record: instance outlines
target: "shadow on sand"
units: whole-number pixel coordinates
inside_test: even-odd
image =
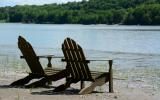
[[[4,89],[7,88],[11,88],[11,86],[7,85],[0,85],[0,88]]]
[[[60,92],[53,92],[53,90],[55,87],[53,86],[49,87],[42,87],[45,88],[53,89],[51,90],[47,90],[43,91],[45,90],[38,92],[40,91],[36,92],[33,92],[30,94],[35,95],[80,95],[78,94],[80,91],[81,90],[77,89],[70,88],[64,91]],[[19,87],[15,87],[8,85],[0,85],[0,89],[5,89],[12,88],[16,88],[27,89],[23,86]],[[92,93],[105,93],[103,92],[93,91]]]
[[[37,95],[64,95],[62,94],[67,95],[80,95],[78,93],[81,91],[79,89],[75,89],[71,88],[73,89],[68,89],[64,91],[60,92],[53,92],[53,90],[49,90],[38,92],[33,92],[30,94]],[[94,91],[91,93],[103,93],[105,92],[100,92]]]

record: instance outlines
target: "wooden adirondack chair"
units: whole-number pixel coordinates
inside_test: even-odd
[[[100,86],[104,84],[108,81],[109,81],[109,92],[113,92],[113,88],[112,71],[112,60],[102,60],[105,61],[109,61],[109,70],[108,72],[104,72],[90,71],[88,64],[91,61],[95,61],[93,60],[86,60],[86,59],[83,52],[82,48],[73,40],[69,38],[66,38],[64,41],[63,45],[62,43],[62,49],[64,56],[65,59],[63,59],[61,60],[66,62],[66,69],[61,70],[57,70],[55,74],[54,72],[53,75],[47,76],[41,79],[41,80],[28,85],[28,86],[25,87],[39,87],[40,84],[43,83],[47,82],[49,80],[56,81],[63,78],[66,78],[66,83],[61,85],[57,87],[52,91],[56,92],[63,91],[67,88],[73,83],[77,83],[77,82],[81,81],[81,88],[82,90],[78,93],[80,94],[84,94],[91,93],[94,89],[96,86]],[[85,88],[84,87],[84,81],[91,81],[92,83],[91,85]],[[96,61],[98,61],[97,59]],[[101,61],[100,59],[99,61]],[[94,75],[94,79],[93,77]]]
[[[21,56],[22,59],[23,57],[26,61],[31,71],[31,73],[27,76],[24,78],[18,80],[10,84],[10,86],[22,86],[26,84],[31,80],[33,79],[45,77],[46,75],[44,71],[42,66],[41,65],[39,61],[39,58],[48,58],[49,61],[48,66],[52,65],[49,63],[51,63],[51,59],[53,56],[54,55],[42,56],[37,56],[30,43],[26,41],[23,37],[19,36],[18,41],[18,46],[20,50],[23,55],[24,56]]]
[[[66,68],[66,69],[70,74],[68,75],[66,80],[67,80],[65,84],[63,84],[53,90],[56,91],[62,91],[69,87],[71,83],[76,83],[80,81],[81,81],[81,86],[82,90],[78,93],[81,94],[91,93],[93,91],[96,86],[100,86],[104,84],[108,81],[109,81],[109,92],[113,92],[113,88],[112,73],[112,60],[109,60],[109,67],[110,67],[108,72],[101,73],[98,77],[94,78],[92,77],[93,71],[91,75],[91,73],[90,68],[89,70],[88,64],[90,61],[91,60],[86,60],[85,56],[81,47],[73,40],[69,38],[66,38],[64,41],[63,45],[62,43],[62,49],[65,59],[61,59],[67,63]],[[83,89],[84,85],[83,81],[92,81],[92,84],[88,87],[84,88]]]

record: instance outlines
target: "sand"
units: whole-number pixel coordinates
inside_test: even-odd
[[[84,95],[79,95],[77,94],[79,90],[79,83],[75,84],[72,85],[71,88],[67,89],[66,91],[57,93],[51,91],[55,88],[39,88],[33,89],[17,88],[13,88],[6,86],[8,85],[15,80],[25,76],[26,75],[28,74],[24,73],[20,73],[2,74],[0,76],[0,100],[159,100],[160,96],[159,75],[160,69],[155,69],[155,70],[148,68],[136,68],[132,69],[114,70],[114,93],[109,93],[108,90],[108,83],[101,87],[96,88],[96,89],[93,93]],[[57,82],[53,82],[52,86],[55,86],[64,82],[64,79]]]

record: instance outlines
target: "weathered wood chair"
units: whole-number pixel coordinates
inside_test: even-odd
[[[22,86],[28,83],[30,80],[35,79],[41,78],[46,76],[47,75],[43,69],[42,65],[40,63],[39,58],[47,58],[49,62],[48,65],[48,67],[51,67],[51,59],[53,56],[54,55],[41,56],[37,56],[30,43],[25,40],[22,36],[19,36],[18,41],[18,46],[20,50],[23,55],[24,56],[21,56],[22,59],[23,57],[26,61],[31,71],[31,73],[29,73],[29,75],[24,78],[18,80],[10,84],[10,86]]]
[[[42,57],[48,58],[49,61],[48,66],[51,66],[51,62],[50,64],[51,58],[53,56],[37,56],[32,47],[24,38],[20,37],[19,36],[19,40],[18,45],[23,55],[22,58],[26,58],[25,59],[28,64],[30,68],[32,73],[31,73],[26,77],[17,81],[16,81],[11,84],[12,86],[23,85],[27,83],[32,79],[37,78],[42,78],[41,80],[28,85],[25,87],[37,87],[41,86],[47,82],[51,80],[54,81],[56,81],[63,78],[66,78],[66,83],[61,85],[54,89],[54,91],[62,91],[69,87],[71,83],[76,83],[80,81],[81,81],[81,88],[82,90],[78,93],[81,94],[91,93],[96,86],[100,86],[104,84],[108,81],[109,81],[109,92],[113,92],[112,70],[112,60],[108,60],[107,61],[109,61],[109,71],[107,72],[90,71],[88,65],[89,62],[95,60],[86,60],[82,48],[73,40],[69,38],[67,38],[65,39],[63,44],[62,45],[62,50],[64,54],[64,58],[66,58],[61,60],[67,62],[66,65],[66,69],[57,69],[59,70],[53,69],[49,69],[49,73],[52,70],[53,73],[49,75],[46,75],[39,61],[39,58]],[[84,87],[84,81],[92,81],[92,84],[89,86],[85,88]],[[62,57],[57,57],[60,58]],[[106,60],[102,60],[105,61],[106,61]]]
[[[90,93],[93,91],[96,86],[100,86],[104,84],[108,81],[109,81],[109,92],[113,92],[113,88],[112,71],[112,60],[106,60],[109,61],[109,70],[108,72],[100,73],[99,74],[100,75],[94,78],[91,76],[95,74],[94,73],[94,72],[91,72],[88,66],[88,63],[92,60],[86,60],[85,56],[81,47],[73,40],[69,38],[67,38],[64,41],[63,45],[62,43],[62,49],[64,56],[65,59],[63,59],[61,60],[66,62],[66,72],[67,70],[70,74],[66,77],[66,83],[61,85],[54,89],[54,91],[62,91],[69,87],[71,83],[76,83],[80,81],[81,81],[81,89],[82,89],[79,93],[79,94],[83,94]],[[92,83],[89,87],[85,88],[84,87],[84,81],[91,81]],[[99,73],[97,72],[95,72],[97,74]],[[104,59],[103,61],[105,61]]]

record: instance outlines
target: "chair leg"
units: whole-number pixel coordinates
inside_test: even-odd
[[[46,76],[40,80],[30,84],[24,87],[29,88],[42,87],[46,86],[46,83],[49,81],[56,81],[66,77],[67,75],[68,77],[68,72],[65,70],[63,70],[55,74],[50,76]]]
[[[11,86],[23,86],[28,83],[30,83],[28,82],[34,78],[30,75],[29,75],[25,77],[16,81],[14,81],[14,82],[9,85]]]
[[[111,72],[109,76],[110,77],[109,80],[109,92],[112,93],[113,93],[113,77]]]
[[[47,85],[45,84],[49,81],[45,78],[43,78],[40,80],[25,86],[25,88],[31,88],[44,87]]]
[[[79,93],[81,95],[90,93],[94,90],[96,86],[101,86],[107,82],[108,80],[109,82],[108,75],[109,77],[108,73],[105,73],[97,77],[94,81],[95,82],[93,82],[87,87],[82,89]]]
[[[113,72],[112,67],[113,61],[111,60],[109,60],[109,92],[112,93],[113,93]]]
[[[80,83],[80,87],[82,90],[85,86],[85,85],[84,81],[81,81]]]
[[[63,84],[57,87],[52,91],[54,92],[58,92],[66,90],[69,86],[70,88],[71,83],[75,83],[76,82],[71,79],[68,79],[65,84]],[[78,81],[77,80],[77,82],[78,82]]]

